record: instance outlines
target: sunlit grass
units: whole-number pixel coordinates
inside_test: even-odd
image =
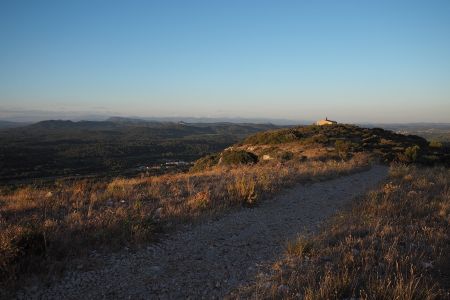
[[[357,200],[352,209],[339,214],[318,234],[308,238],[302,237],[288,243],[285,258],[275,263],[272,274],[260,275],[258,282],[239,291],[240,297],[259,299],[269,298],[298,299],[443,299],[449,296],[450,288],[448,283],[450,260],[450,170],[443,168],[420,168],[412,166],[396,165],[390,169],[390,180],[377,190],[369,193],[362,199]]]
[[[2,195],[0,199],[0,276],[3,281],[16,282],[18,274],[29,273],[37,270],[45,272],[55,264],[64,264],[68,257],[77,257],[93,249],[106,246],[110,249],[126,245],[135,245],[156,238],[161,230],[167,231],[181,223],[194,222],[208,216],[222,213],[229,209],[241,206],[254,206],[264,199],[268,198],[281,189],[302,182],[325,179],[356,171],[369,166],[368,156],[358,153],[349,161],[314,161],[302,162],[293,160],[285,163],[272,162],[248,166],[222,167],[218,166],[210,170],[196,173],[186,173],[129,179],[118,178],[108,182],[79,181],[71,183],[57,183],[51,188],[26,187],[11,193]]]

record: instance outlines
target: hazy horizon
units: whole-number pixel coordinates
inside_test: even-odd
[[[223,2],[203,1],[181,2],[136,1],[10,1],[0,3],[0,40],[0,120],[37,119],[41,116],[92,116],[239,118],[311,121],[327,117],[346,123],[414,123],[419,122],[450,123],[450,1],[378,1],[374,2],[348,1],[232,1]]]
[[[54,111],[0,111],[0,121],[23,123],[34,123],[42,121],[57,120],[70,120],[75,122],[82,121],[105,121],[111,118],[115,117],[127,119],[133,119],[176,122],[183,121],[189,123],[227,122],[236,123],[271,123],[277,125],[306,125],[311,124],[328,116],[319,117],[315,119],[302,119],[298,118],[296,119],[263,117],[217,116],[193,116],[169,115],[163,116],[141,115],[126,115],[118,113],[98,113],[75,111],[60,112]],[[378,125],[427,124],[441,124],[450,126],[450,122],[421,121],[413,122],[392,122],[366,121],[356,121],[336,119],[339,123],[362,125]],[[335,118],[328,117],[330,120]]]

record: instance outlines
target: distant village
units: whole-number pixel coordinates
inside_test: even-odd
[[[158,172],[170,170],[186,169],[194,164],[194,162],[189,162],[181,160],[177,160],[175,161],[168,161],[160,163],[147,165],[141,164],[136,168],[136,171],[145,172],[152,172],[150,171]]]

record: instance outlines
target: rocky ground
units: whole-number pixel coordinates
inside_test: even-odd
[[[299,186],[289,190],[269,201],[264,202],[256,207],[243,209],[229,214],[221,218],[177,232],[158,243],[136,252],[131,252],[126,250],[107,256],[98,257],[97,267],[83,268],[66,273],[63,278],[59,278],[46,285],[38,284],[22,290],[17,294],[17,298],[62,299],[133,299],[222,298],[233,289],[252,280],[259,269],[274,261],[283,253],[286,242],[302,232],[315,230],[320,223],[356,196],[361,195],[387,176],[388,168],[383,166],[375,166],[370,170],[332,180]]]

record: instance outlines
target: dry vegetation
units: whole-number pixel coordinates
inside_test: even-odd
[[[443,168],[420,168],[413,166],[396,165],[391,168],[390,181],[379,189],[368,194],[354,205],[351,210],[339,214],[317,234],[312,236],[303,236],[287,244],[285,257],[273,265],[271,270],[259,276],[256,283],[237,292],[239,297],[261,299],[261,298],[306,299],[450,299],[450,170]]]
[[[203,172],[128,179],[116,179],[109,182],[99,182],[80,181],[69,183],[57,183],[52,187],[28,187],[12,192],[4,192],[0,197],[0,279],[5,284],[15,284],[20,274],[38,271],[46,273],[51,272],[67,263],[68,258],[81,257],[96,248],[133,245],[156,238],[159,232],[172,228],[181,223],[194,221],[223,212],[228,209],[244,205],[252,205],[265,198],[269,197],[282,188],[301,182],[324,179],[359,170],[369,165],[368,155],[356,153],[351,160],[305,161],[293,160],[282,162],[273,161],[243,166],[219,166]]]
[[[352,125],[340,124],[335,125],[321,126],[303,126],[286,129],[281,129],[268,131],[257,133],[247,138],[241,145],[245,149],[247,145],[251,145],[257,150],[251,151],[258,155],[257,151],[265,148],[269,153],[271,148],[276,150],[287,145],[295,146],[291,150],[295,156],[296,154],[308,156],[306,154],[300,153],[306,149],[317,149],[336,150],[339,157],[345,157],[354,152],[366,152],[377,156],[383,161],[387,163],[394,162],[400,162],[409,163],[413,162],[428,165],[445,165],[450,166],[450,154],[449,149],[441,144],[434,143],[430,144],[424,139],[418,136],[397,134],[390,131],[379,128],[364,128]]]
[[[172,230],[180,224],[196,222],[241,206],[251,206],[285,188],[298,183],[325,179],[367,168],[370,160],[415,162],[431,164],[448,164],[448,148],[428,146],[426,140],[413,136],[403,136],[379,129],[366,129],[348,125],[324,126],[309,126],[259,133],[220,153],[209,155],[197,161],[190,173],[185,173],[98,182],[85,180],[70,182],[56,181],[52,187],[29,186],[16,190],[0,190],[0,285],[17,286],[21,274],[54,274],[74,258],[83,259],[94,250],[115,249],[124,246],[137,246],[141,243],[157,239],[160,233]],[[351,213],[345,214],[319,236],[311,238],[302,237],[288,245],[288,259],[279,264],[271,284],[263,288],[259,285],[248,290],[255,295],[271,297],[293,297],[297,294],[306,298],[341,298],[345,296],[369,297],[372,292],[387,299],[404,292],[419,297],[439,293],[438,288],[430,284],[429,275],[438,270],[441,247],[448,237],[448,171],[441,169],[427,171],[395,167],[393,182],[383,190],[371,195]]]

